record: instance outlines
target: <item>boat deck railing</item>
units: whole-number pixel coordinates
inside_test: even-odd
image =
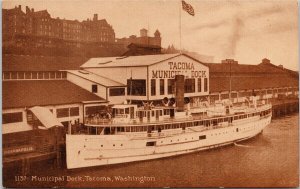
[[[98,116],[92,117],[85,117],[85,122],[84,120],[85,125],[92,126],[131,126],[138,125],[142,126],[145,125],[169,124],[167,123],[173,124],[171,123],[186,122],[191,122],[197,120],[203,120],[215,118],[219,118],[231,116],[233,116],[236,114],[217,115],[212,117],[205,114],[198,114],[196,113],[191,116],[185,117],[180,117],[173,118],[169,117],[167,119],[166,116],[163,120],[147,121],[142,122],[138,119],[140,118],[132,119],[131,118],[130,122],[124,122],[122,123],[118,122],[114,122],[113,119],[97,117]],[[252,107],[246,107],[244,108],[240,107],[236,109],[231,109],[234,110],[240,110],[239,113],[249,113],[257,111],[263,111],[269,109],[271,106],[271,104],[258,104],[256,108]]]

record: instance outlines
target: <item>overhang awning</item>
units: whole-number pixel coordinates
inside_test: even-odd
[[[53,114],[48,108],[37,106],[36,106],[29,109],[39,120],[47,129],[52,127],[59,126],[63,126]]]

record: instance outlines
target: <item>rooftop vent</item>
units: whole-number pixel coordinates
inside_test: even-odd
[[[84,70],[79,70],[78,72],[82,73],[83,74],[88,74],[90,73]]]
[[[97,64],[104,64],[112,62],[113,61],[107,61],[105,62],[101,62]]]
[[[226,60],[222,60],[221,63],[224,64],[238,64],[238,61],[236,61],[233,59],[224,59]]]

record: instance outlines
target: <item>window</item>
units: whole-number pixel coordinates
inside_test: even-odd
[[[98,92],[97,85],[92,85],[92,93],[97,93]]]
[[[72,107],[74,108],[70,108],[70,116],[79,116],[79,107]]]
[[[110,90],[109,88],[109,92],[110,96],[124,96],[125,94],[125,88],[111,88]]]
[[[151,96],[155,96],[156,94],[156,80],[155,79],[151,79]]]
[[[12,123],[22,122],[23,120],[23,116],[22,112],[18,112],[14,113],[6,113],[2,114],[2,122],[3,124]]]
[[[160,79],[160,95],[164,95],[164,79]]]
[[[127,93],[128,95],[137,96],[146,96],[146,80],[136,80],[128,79],[127,82]]]
[[[90,107],[85,107],[85,114],[87,115],[91,115],[93,114],[105,112],[107,107],[105,106],[88,106]]]
[[[206,78],[204,78],[204,92],[207,92],[208,90],[208,79]]]
[[[199,140],[201,140],[206,139],[206,135],[201,135],[200,137],[199,135]]]
[[[10,79],[10,73],[8,72],[3,72],[4,78],[5,79]]]
[[[147,141],[146,146],[155,146],[156,145],[156,141],[150,141],[152,142],[148,142]]]
[[[201,86],[202,82],[201,84],[202,80],[201,78],[198,78],[198,92],[201,92],[203,90],[201,89],[202,85]]]
[[[24,79],[25,72],[18,72],[18,79]]]
[[[175,92],[175,80],[173,79],[168,79],[168,94],[174,94]]]
[[[194,78],[192,79],[185,79],[185,93],[190,93],[195,92],[195,79]]]
[[[62,78],[67,78],[67,73],[66,72],[62,72]]]
[[[60,108],[62,109],[57,109],[57,118],[68,117],[69,117],[69,108]]]
[[[50,78],[53,79],[55,78],[55,72],[50,72]]]
[[[229,94],[221,94],[221,98],[222,100],[225,99],[229,99]]]

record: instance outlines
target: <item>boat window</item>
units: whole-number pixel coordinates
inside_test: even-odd
[[[238,116],[234,116],[234,120],[237,120],[238,118]]]
[[[212,121],[212,125],[215,126],[218,124],[217,119],[213,119]]]
[[[224,117],[224,122],[227,122],[228,120],[227,116],[225,119]]]
[[[149,141],[151,142],[147,142],[146,145],[147,146],[156,146],[156,141]]]
[[[155,111],[153,110],[151,112],[153,118],[155,115]]]
[[[162,110],[160,110],[160,116],[162,116]]]
[[[189,122],[185,125],[187,125],[187,127],[192,127],[193,126],[193,122]]]
[[[200,137],[199,135],[199,140],[201,140],[206,139],[206,135],[201,135]]]
[[[129,108],[125,108],[125,114],[129,114]]]
[[[123,127],[117,127],[117,131],[120,132],[125,132],[125,128]]]
[[[147,126],[143,126],[143,132],[146,131],[147,131]]]
[[[126,132],[130,132],[130,127],[126,127]]]
[[[223,119],[218,119],[218,123],[224,122],[223,121]]]

